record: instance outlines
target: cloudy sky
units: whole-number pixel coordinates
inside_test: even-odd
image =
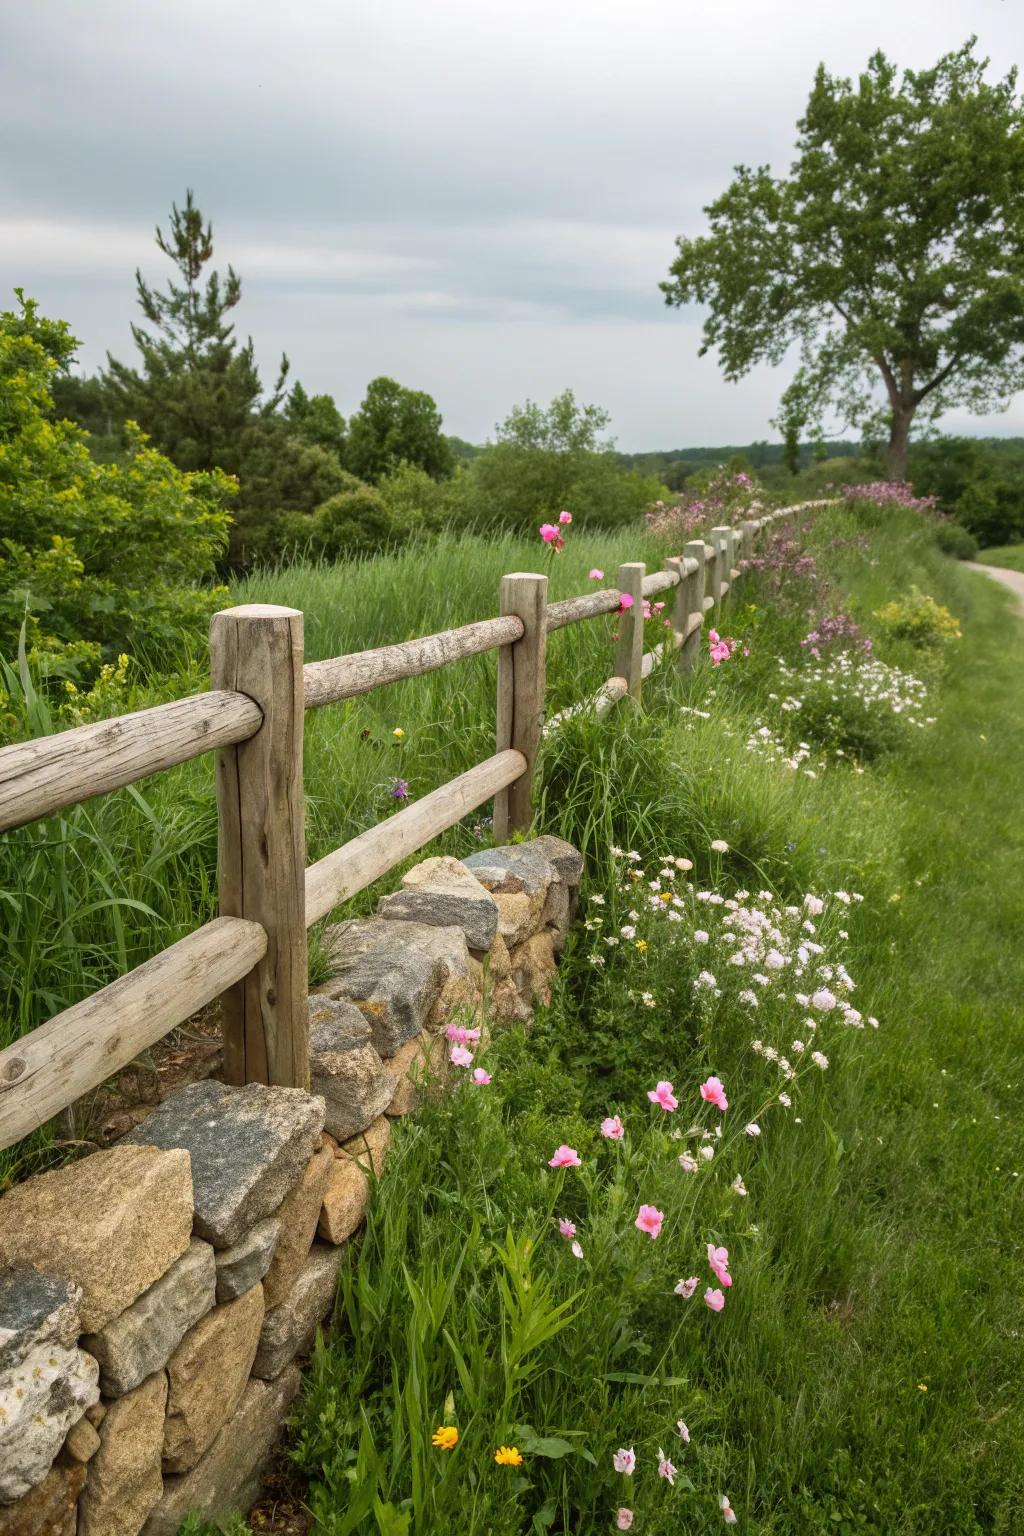
[[[727,386],[711,357],[699,359],[700,313],[665,309],[658,290],[679,232],[700,233],[703,205],[723,189],[737,161],[785,167],[817,62],[850,75],[880,46],[903,65],[927,66],[974,30],[999,75],[1021,54],[1022,0],[514,0],[48,0],[5,5],[0,53],[0,288],[22,285],[82,338],[81,362],[91,370],[109,350],[130,357],[134,268],[160,283],[170,269],[153,245],[153,230],[190,185],[214,224],[216,259],[244,277],[238,329],[253,335],[266,376],[283,349],[307,389],[331,391],[346,414],[357,406],[367,380],[382,373],[435,395],[450,431],[481,441],[517,400],[549,398],[566,386],[609,410],[623,449],[748,441],[765,435],[787,372],[767,369]],[[952,428],[1024,432],[1024,396],[1003,417],[951,419]]]

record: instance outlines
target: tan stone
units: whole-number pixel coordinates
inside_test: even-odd
[[[98,1332],[154,1283],[188,1248],[192,1230],[192,1182],[188,1152],[124,1145],[96,1153],[77,1162],[23,1181],[0,1198],[0,1251],[8,1262],[22,1262],[77,1283],[82,1288],[81,1331]]]
[[[413,1040],[406,1043],[386,1064],[400,1082],[386,1112],[389,1117],[399,1117],[414,1111],[421,1100],[422,1095],[432,1084],[439,1085],[451,1076],[444,1034],[432,1036],[425,1031]]]
[[[300,1367],[293,1364],[271,1383],[250,1378],[237,1409],[198,1464],[186,1475],[165,1477],[163,1497],[145,1524],[143,1536],[175,1536],[189,1512],[197,1510],[220,1530],[232,1514],[246,1513],[259,1495],[261,1470],[272,1450],[286,1412],[298,1392],[301,1381]]]
[[[325,1189],[317,1231],[319,1237],[336,1246],[345,1241],[363,1220],[370,1199],[370,1183],[367,1173],[360,1163],[346,1155],[334,1158]]]
[[[550,981],[557,971],[553,948],[553,934],[551,930],[545,930],[536,934],[510,952],[513,976],[523,1002],[528,1005],[537,999],[547,1006],[551,998]]]
[[[76,1501],[86,1479],[86,1468],[75,1461],[67,1465],[56,1463],[39,1483],[15,1503],[0,1508],[0,1536],[76,1536]]]
[[[83,1417],[70,1430],[65,1440],[64,1448],[75,1461],[84,1463],[89,1461],[100,1447],[100,1437],[96,1429],[87,1417]]]
[[[98,1429],[106,1415],[106,1404],[99,1402],[89,1407],[86,1411],[85,1416],[92,1425]]]
[[[486,970],[487,975],[492,982],[506,978],[511,975],[511,968],[508,947],[503,936],[499,932],[496,936],[489,953]]]
[[[476,964],[467,955],[468,965],[466,974],[449,976],[443,984],[426,1020],[428,1030],[437,1031],[443,1029],[452,1021],[474,1024],[482,1003],[482,967],[476,967],[477,975],[471,968]]]
[[[504,940],[509,949],[522,943],[538,927],[544,901],[544,893],[533,895],[522,891],[509,893],[500,893],[493,895],[499,912],[498,936]]]
[[[366,1168],[371,1168],[377,1178],[381,1176],[391,1137],[391,1124],[385,1116],[381,1116],[364,1132],[345,1143],[339,1151],[339,1155],[354,1159]]]
[[[150,1512],[162,1495],[161,1457],[168,1378],[162,1370],[110,1405],[100,1430],[100,1448],[89,1464],[86,1485],[79,1501],[78,1536],[137,1536]]]
[[[527,1024],[532,1021],[532,1009],[524,1002],[514,979],[511,975],[495,983],[490,995],[489,1003],[490,1015],[496,1021],[502,1023],[518,1023]]]
[[[256,1354],[265,1311],[262,1287],[257,1284],[234,1301],[214,1308],[188,1333],[168,1363],[167,1372],[169,1386],[162,1449],[164,1469],[182,1473],[193,1467],[238,1406]]]
[[[306,1262],[316,1231],[326,1182],[335,1159],[333,1148],[323,1147],[311,1158],[292,1192],[286,1197],[275,1214],[280,1226],[280,1232],[272,1261],[263,1283],[265,1305],[268,1310],[279,1303],[287,1295]]]

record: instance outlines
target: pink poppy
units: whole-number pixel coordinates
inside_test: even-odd
[[[664,1214],[652,1205],[642,1204],[640,1208],[634,1224],[636,1229],[649,1235],[653,1240],[659,1236],[664,1219]]]
[[[711,1076],[699,1087],[702,1099],[713,1104],[722,1112],[727,1111],[728,1103],[722,1082],[717,1076]]]
[[[472,1028],[452,1023],[447,1026],[446,1035],[449,1040],[462,1045],[479,1042],[481,1032],[479,1028]]]
[[[454,1065],[465,1068],[471,1066],[474,1058],[472,1052],[462,1045],[453,1045],[449,1052],[449,1059]]]
[[[620,1140],[624,1138],[624,1129],[621,1120],[618,1116],[604,1118],[600,1126],[601,1135],[607,1139]]]
[[[649,1090],[647,1096],[652,1103],[657,1104],[666,1112],[674,1112],[678,1106],[678,1101],[673,1092],[673,1085],[670,1081],[660,1080],[653,1090]]]
[[[664,1478],[669,1482],[670,1486],[674,1486],[674,1477],[677,1470],[672,1463],[670,1459],[666,1457],[661,1447],[659,1447],[659,1462],[658,1473],[660,1477]]]
[[[618,611],[622,615],[634,606],[634,600],[633,596],[627,593],[620,593]]]
[[[636,1463],[635,1452],[633,1448],[619,1448],[613,1455],[613,1466],[615,1471],[624,1475],[633,1475]]]
[[[704,1293],[704,1300],[709,1309],[717,1313],[721,1312],[725,1304],[725,1298],[723,1292],[719,1289],[707,1288]]]
[[[732,1525],[737,1523],[737,1517],[732,1507],[728,1496],[723,1494],[719,1499],[719,1507],[726,1524]]]
[[[576,1150],[562,1143],[556,1150],[553,1156],[549,1161],[548,1166],[554,1168],[581,1166],[581,1160]]]
[[[594,567],[589,571],[589,579],[599,581],[604,579],[605,572],[599,568]]]
[[[627,1507],[620,1507],[617,1512],[616,1519],[616,1528],[621,1531],[629,1530],[632,1527],[634,1519],[634,1513]]]
[[[686,1279],[680,1279],[677,1283],[674,1289],[676,1294],[680,1295],[684,1299],[690,1299],[694,1294],[700,1281],[697,1276],[692,1276]]]
[[[728,1250],[724,1247],[717,1247],[713,1244],[709,1243],[707,1247],[708,1264],[715,1276],[724,1287],[728,1288],[734,1283],[728,1271]]]
[[[559,515],[559,525],[566,526],[572,523],[573,519],[571,513],[566,510],[562,510]]]
[[[690,1444],[690,1433],[686,1424],[683,1420],[679,1420],[676,1427],[680,1437],[684,1444]]]
[[[559,1219],[559,1230],[561,1235],[568,1239],[575,1237],[577,1229],[574,1223],[566,1219]]]
[[[555,543],[561,536],[557,525],[546,523],[539,527],[539,534],[543,541],[550,544]]]
[[[471,1080],[475,1086],[486,1086],[491,1084],[491,1075],[482,1068],[477,1067],[474,1071]]]

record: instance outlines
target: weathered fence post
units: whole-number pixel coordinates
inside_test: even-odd
[[[511,748],[521,752],[529,765],[522,777],[494,797],[493,830],[497,841],[503,841],[511,832],[528,830],[532,817],[532,784],[543,724],[546,671],[548,577],[541,575],[512,572],[501,579],[499,614],[519,616],[525,628],[521,639],[499,648],[497,670],[497,717],[496,744],[498,752]]]
[[[683,580],[684,602],[689,614],[683,631],[688,634],[680,652],[680,669],[686,672],[694,671],[700,651],[703,626],[706,579],[706,547],[703,539],[686,543],[683,558],[697,561],[697,569]],[[702,622],[689,633],[690,619],[699,614]]]
[[[644,563],[634,562],[621,565],[617,577],[617,584],[621,595],[632,597],[633,603],[618,615],[618,631],[612,675],[625,677],[629,696],[638,701],[641,695],[643,652],[643,582],[646,569]]]
[[[714,602],[714,611],[717,617],[721,610],[723,578],[726,564],[725,537],[730,531],[727,527],[719,526],[711,529],[709,541],[713,550],[710,566],[710,592]]]
[[[759,525],[756,520],[745,520],[741,525],[743,544],[743,557],[748,559],[754,554]]]
[[[228,1083],[256,1082],[309,1089],[303,766],[303,614],[291,608],[251,603],[214,614],[210,628],[211,686],[248,694],[261,708],[264,721],[254,737],[217,753],[218,851],[220,915],[252,919],[264,926],[268,943],[265,957],[223,998],[224,1074]]]

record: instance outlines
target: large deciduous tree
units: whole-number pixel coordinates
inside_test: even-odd
[[[370,383],[359,411],[350,418],[345,456],[346,468],[365,481],[376,482],[405,462],[421,468],[434,479],[448,479],[454,470],[454,457],[450,444],[441,431],[442,417],[432,397],[424,392],[411,390],[386,377],[378,377]]]
[[[769,167],[737,167],[732,185],[708,208],[710,234],[677,240],[678,252],[662,290],[671,306],[696,301],[709,305],[701,353],[716,347],[726,379],[737,380],[760,362],[780,363],[793,342],[800,346],[800,367],[783,398],[778,424],[784,430],[820,428],[826,410],[835,410],[846,426],[877,427],[881,408],[888,426],[888,473],[904,478],[911,425],[960,405],[978,413],[1001,409],[1024,384],[1024,115],[1015,71],[990,84],[973,39],[928,70],[900,72],[880,51],[855,83],[817,71],[788,178],[773,179]]]

